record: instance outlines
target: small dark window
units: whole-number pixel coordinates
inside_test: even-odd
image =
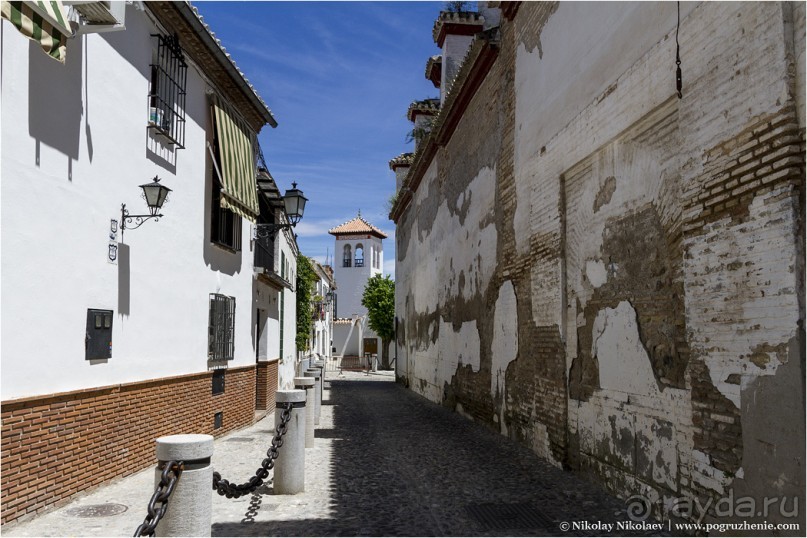
[[[219,429],[222,427],[223,423],[223,412],[218,412],[214,414],[214,430]]]
[[[212,394],[214,395],[221,394],[225,392],[225,374],[226,370],[223,369],[213,370],[212,383]]]
[[[227,360],[232,360],[234,353],[234,330],[235,298],[219,294],[210,294],[209,305],[209,334],[208,359],[216,361]]]
[[[156,41],[151,68],[151,80],[149,96],[149,128],[154,134],[158,135],[171,145],[184,149],[185,127],[185,105],[187,74],[187,66],[177,36],[152,35]]]
[[[85,360],[89,360],[106,359],[111,358],[112,332],[112,322],[113,310],[87,309],[87,316],[85,342]]]

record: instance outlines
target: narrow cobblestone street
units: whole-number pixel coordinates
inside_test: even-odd
[[[628,521],[623,502],[605,493],[599,486],[544,463],[529,450],[430,402],[395,384],[390,373],[349,373],[341,378],[330,372],[323,401],[321,423],[316,432],[317,446],[306,451],[306,493],[293,496],[273,496],[270,485],[260,488],[255,495],[235,500],[214,495],[212,536],[345,536],[602,535],[602,530],[561,532],[560,522],[586,521],[590,523]],[[147,500],[153,489],[153,473],[149,469],[102,488],[55,511],[2,530],[7,536],[127,536],[143,519]],[[262,461],[275,420],[268,417],[252,426],[216,440],[213,467],[230,480],[246,481]],[[76,517],[83,507],[111,504],[127,506],[124,513],[103,517]]]

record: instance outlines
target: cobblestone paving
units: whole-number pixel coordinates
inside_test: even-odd
[[[315,448],[306,449],[306,492],[295,496],[272,495],[271,484],[238,501],[213,494],[213,536],[466,536],[603,535],[608,533],[598,529],[561,531],[561,522],[613,523],[627,520],[624,503],[604,492],[599,486],[546,464],[531,451],[418,396],[394,383],[391,373],[380,372],[369,375],[347,372],[343,378],[329,372]],[[153,471],[147,470],[99,489],[59,509],[22,523],[3,526],[2,533],[9,536],[130,536],[145,514],[145,506],[153,489]],[[213,465],[227,480],[245,482],[261,464],[273,431],[274,419],[270,416],[252,426],[216,440]],[[123,514],[91,518],[75,518],[70,509],[115,502],[129,507]],[[486,524],[471,512],[492,509]],[[613,535],[628,534],[614,530]]]

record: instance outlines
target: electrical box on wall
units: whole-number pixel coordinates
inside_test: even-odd
[[[111,358],[112,336],[113,310],[88,309],[85,340],[85,360],[89,360],[106,359]]]

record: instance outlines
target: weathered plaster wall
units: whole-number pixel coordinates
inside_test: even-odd
[[[666,515],[677,497],[716,498],[731,492],[778,498],[803,494],[804,408],[803,294],[804,242],[804,6],[797,3],[682,3],[680,37],[684,85],[682,100],[674,95],[676,4],[522,3],[513,21],[502,21],[499,55],[447,143],[437,151],[409,207],[398,220],[396,305],[402,321],[398,342],[407,361],[399,373],[419,393],[522,442],[553,463],[592,474],[623,497],[641,493],[652,499],[657,515]]]

